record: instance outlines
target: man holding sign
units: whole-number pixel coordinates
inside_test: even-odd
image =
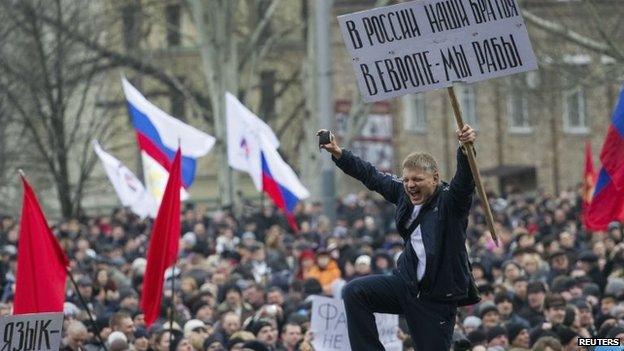
[[[396,205],[395,221],[397,229],[404,240],[404,250],[399,259],[393,275],[372,275],[353,280],[342,290],[346,311],[349,337],[352,349],[357,351],[384,350],[379,338],[373,313],[404,314],[416,349],[420,351],[450,350],[457,306],[478,302],[465,245],[468,216],[475,186],[466,155],[460,146],[457,153],[457,170],[450,184],[440,181],[437,163],[430,154],[417,152],[408,155],[403,162],[402,179],[380,172],[372,165],[338,146],[332,134],[329,142],[322,143],[321,147],[329,152],[337,166],[347,174],[359,180],[368,188],[380,194],[388,201]],[[477,134],[470,126],[466,125],[456,133],[460,143],[474,143]]]

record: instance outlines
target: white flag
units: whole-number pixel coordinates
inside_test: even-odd
[[[262,169],[260,153],[263,147],[271,148],[275,150],[279,147],[279,141],[269,126],[246,107],[231,93],[226,93],[226,118],[228,161],[231,167],[240,171],[249,173],[257,189],[262,192]]]
[[[122,163],[117,159],[103,150],[100,146],[98,142],[94,140],[92,146],[102,162],[108,177],[112,184],[123,206],[129,207],[132,212],[143,218],[148,216],[153,218],[156,216],[158,205],[153,197],[148,193],[143,185],[137,177]]]

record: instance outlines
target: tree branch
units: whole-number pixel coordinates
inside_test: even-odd
[[[286,119],[282,126],[278,129],[276,134],[278,138],[281,138],[288,128],[292,123],[294,121],[297,119],[296,117],[299,112],[304,108],[306,103],[304,98],[303,100],[303,97]]]
[[[83,36],[78,32],[68,27],[54,19],[44,14],[39,14],[39,17],[43,22],[58,28],[66,35],[70,38],[83,45],[87,48],[96,52],[103,57],[108,59],[114,65],[122,65],[133,69],[157,80],[168,87],[181,94],[187,99],[190,104],[200,115],[204,116],[204,109],[198,101],[204,97],[199,98],[190,91],[174,76],[166,72],[162,69],[148,62],[139,59],[132,56],[115,51],[101,45],[97,42]]]
[[[245,50],[242,56],[240,66],[244,65],[245,59],[250,56],[251,52],[256,48],[263,32],[269,24],[271,19],[281,0],[273,0],[267,9],[263,14],[260,21],[249,38],[247,42],[244,43],[243,47]]]
[[[522,10],[523,16],[527,22],[533,25],[537,28],[561,37],[579,46],[603,55],[607,55],[619,61],[624,60],[624,55],[616,51],[608,44],[592,38],[585,36],[566,27],[561,24],[540,17],[527,10]]]

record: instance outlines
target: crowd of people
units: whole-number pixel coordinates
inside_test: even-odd
[[[165,274],[161,319],[147,328],[139,304],[151,221],[141,220],[124,209],[117,209],[109,216],[88,217],[53,223],[53,231],[70,259],[71,269],[77,288],[68,282],[62,348],[66,350],[223,350],[313,350],[314,335],[310,331],[311,295],[324,295],[340,298],[343,287],[354,278],[372,274],[392,274],[398,256],[403,249],[403,240],[394,228],[393,207],[368,192],[346,195],[337,204],[334,225],[324,216],[320,203],[301,202],[295,213],[299,231],[294,233],[275,207],[244,205],[236,211],[227,208],[209,212],[204,206],[187,204],[181,214],[182,226],[178,264]],[[582,225],[579,191],[566,191],[556,196],[539,193],[510,192],[490,198],[500,244],[496,246],[488,233],[482,208],[475,197],[468,226],[468,242],[473,274],[482,299],[478,304],[461,308],[457,316],[453,340],[453,350],[578,350],[577,338],[624,338],[624,248],[620,223],[613,222],[605,232],[586,232]],[[2,288],[0,315],[10,314],[14,288],[19,223],[13,217],[3,216],[0,226],[0,281]],[[413,349],[404,321],[400,319],[398,334],[406,351]]]

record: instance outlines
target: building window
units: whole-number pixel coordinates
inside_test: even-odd
[[[528,100],[524,93],[517,92],[510,94],[508,99],[509,127],[509,131],[515,133],[528,133],[532,131],[529,121],[528,104]]]
[[[261,95],[260,108],[261,118],[265,119],[269,119],[275,116],[275,101],[276,99],[275,92],[276,72],[273,70],[268,70],[266,71],[262,71],[260,75],[260,90]]]
[[[404,111],[403,122],[404,120],[404,129],[410,132],[426,132],[426,109],[425,96],[424,92],[419,94],[408,94],[403,97]]]
[[[140,7],[136,4],[133,4],[125,6],[121,9],[122,13],[123,37],[124,46],[127,51],[130,51],[138,49],[139,30],[139,21]]]
[[[509,131],[512,133],[529,133],[533,130],[530,125],[527,93],[528,89],[524,75],[521,76],[511,77],[508,95],[508,121]]]
[[[568,133],[588,133],[589,131],[587,122],[585,89],[579,85],[565,91],[563,95],[564,109],[564,131]]]
[[[181,37],[180,33],[181,29],[181,8],[179,4],[171,4],[166,6],[165,10],[166,24],[166,37],[168,46],[171,47],[179,46],[181,42]]]
[[[475,129],[478,129],[478,123],[476,113],[476,96],[475,89],[474,85],[462,84],[457,84],[459,92],[459,96],[458,97],[462,114],[462,118],[465,123],[468,124]]]

